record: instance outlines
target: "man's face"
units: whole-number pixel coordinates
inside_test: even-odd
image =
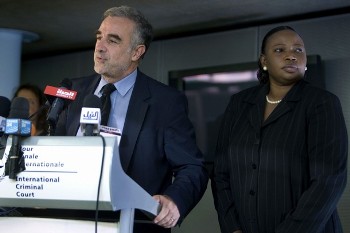
[[[104,76],[105,78],[110,79],[115,82],[123,78],[130,73],[137,67],[138,61],[135,56],[135,50],[132,46],[132,37],[135,26],[134,22],[126,18],[120,17],[110,17],[110,16],[104,19],[96,33],[96,42],[94,54],[94,68],[96,72]]]

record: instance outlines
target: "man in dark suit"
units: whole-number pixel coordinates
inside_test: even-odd
[[[108,122],[108,126],[120,129],[122,133],[119,149],[122,166],[126,173],[157,200],[161,206],[161,210],[154,220],[154,224],[148,224],[141,229],[135,223],[134,232],[170,232],[170,228],[180,223],[183,219],[200,200],[206,189],[208,178],[203,162],[203,156],[196,145],[193,127],[187,116],[187,100],[183,94],[147,76],[139,71],[137,67],[149,46],[152,38],[152,28],[140,12],[130,7],[123,6],[112,8],[106,11],[102,22],[96,34],[96,43],[94,55],[94,68],[97,74],[87,77],[72,79],[72,89],[78,92],[77,97],[60,116],[56,130],[56,135],[79,135],[79,119],[83,101],[86,95],[91,94],[101,96],[102,89],[105,84],[111,83],[117,88],[111,95],[111,110]]]

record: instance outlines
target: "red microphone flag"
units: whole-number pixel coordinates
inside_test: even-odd
[[[76,91],[69,90],[67,89],[54,87],[52,86],[46,86],[45,91],[44,89],[44,94],[52,96],[66,99],[71,100],[75,100],[77,93]]]

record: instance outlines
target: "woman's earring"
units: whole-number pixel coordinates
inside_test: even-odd
[[[307,67],[305,67],[305,71],[307,71]]]
[[[267,71],[267,67],[265,66],[263,66],[263,70],[266,71]]]

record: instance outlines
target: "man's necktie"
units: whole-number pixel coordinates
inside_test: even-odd
[[[110,94],[114,91],[116,90],[114,84],[109,83],[104,86],[103,85],[102,92],[101,100],[102,104],[102,114],[101,125],[103,125],[107,126],[111,107],[111,103]]]

